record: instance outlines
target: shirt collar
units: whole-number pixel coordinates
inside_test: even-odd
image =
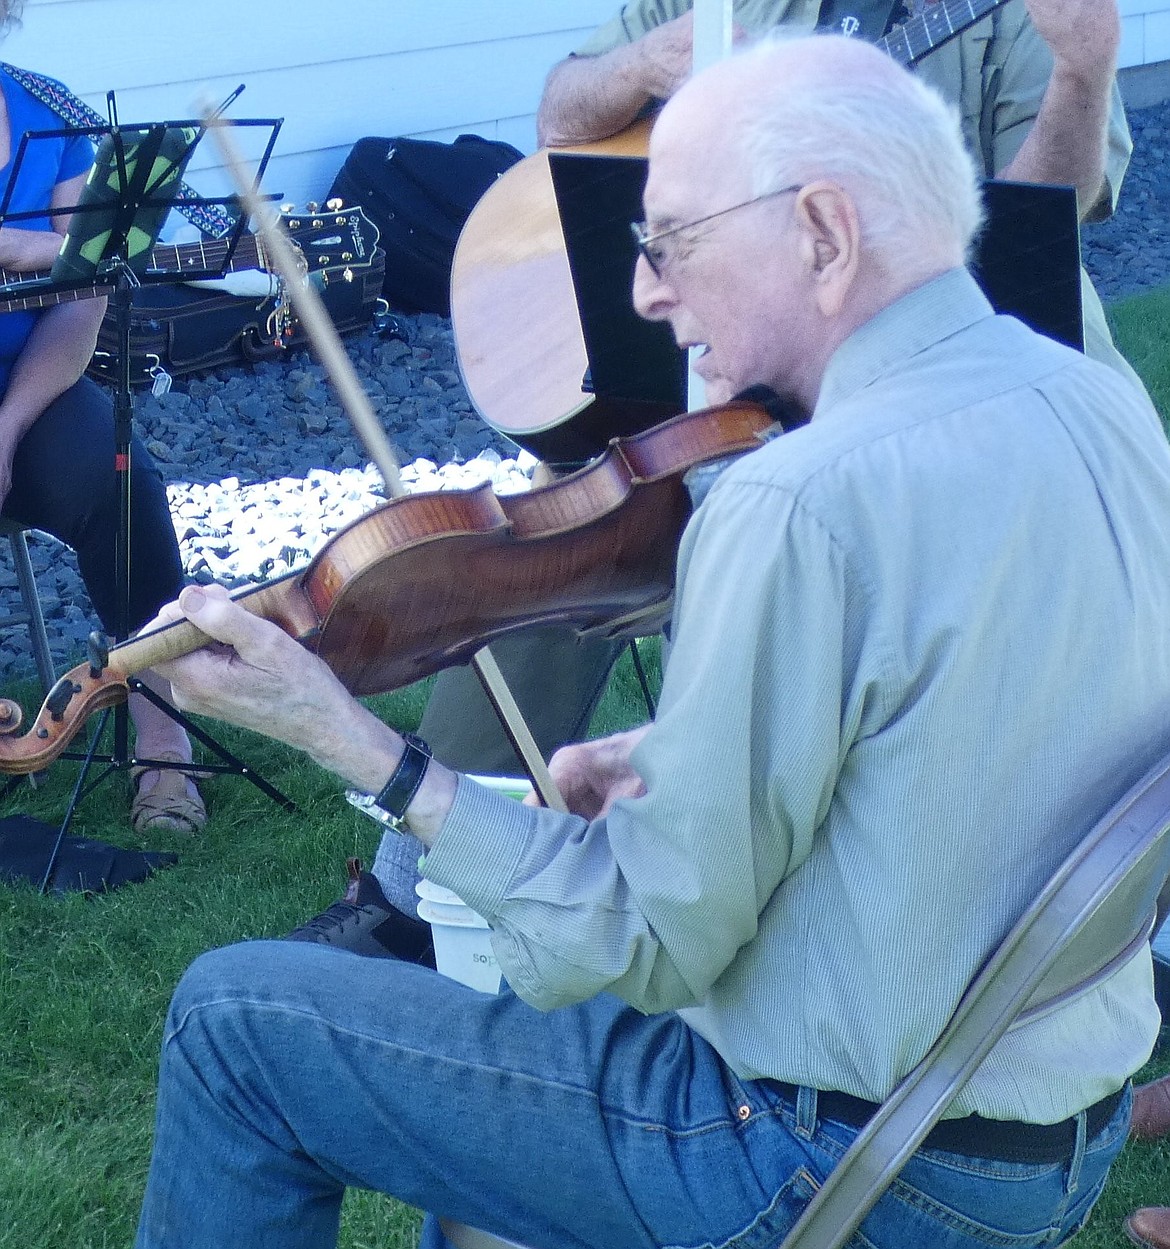
[[[955,268],[907,293],[856,330],[833,354],[826,369],[813,416],[814,420],[906,360],[995,313],[971,274],[964,268]]]

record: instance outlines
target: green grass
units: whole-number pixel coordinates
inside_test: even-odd
[[[1117,343],[1143,380],[1169,431],[1170,427],[1170,330],[1170,286],[1118,302],[1106,311]]]
[[[122,1249],[131,1242],[149,1156],[158,1045],[166,1004],[183,969],[200,950],[249,937],[281,935],[339,896],[347,855],[372,859],[378,829],[344,802],[334,781],[277,744],[218,726],[209,728],[298,804],[297,814],[285,813],[240,777],[220,777],[203,786],[212,813],[205,835],[193,841],[150,839],[150,848],[179,850],[180,862],[147,882],[97,899],[39,897],[32,888],[0,888],[0,1030],[5,1058],[0,1065],[0,1249]],[[1170,1143],[1129,1146],[1112,1172],[1109,1188],[1077,1244],[1084,1249],[1124,1249],[1120,1220],[1136,1205],[1170,1203]],[[1170,290],[1130,300],[1111,311],[1119,342],[1138,368],[1164,417],[1170,412]],[[346,1203],[341,1241],[345,1249],[409,1249],[417,1232],[417,1213],[378,1194],[350,1193]],[[117,776],[82,803],[76,832],[133,846],[127,827],[128,782]],[[18,810],[57,823],[67,801],[74,765],[58,764],[40,788],[21,787],[2,812]],[[644,720],[644,706],[627,656],[593,725],[594,733],[611,731]],[[380,715],[402,728],[416,727],[426,695],[423,687],[373,701]],[[657,680],[657,646],[644,648]],[[1144,1075],[1170,1070],[1170,1057]]]
[[[280,936],[339,897],[344,880],[344,859],[353,854],[370,862],[378,840],[378,826],[345,803],[337,782],[286,747],[221,725],[207,724],[215,736],[297,804],[297,813],[286,813],[241,777],[219,777],[203,785],[211,816],[204,836],[194,839],[150,837],[150,849],[177,849],[181,862],[144,882],[96,899],[39,897],[32,887],[0,888],[0,1033],[5,1057],[0,1066],[0,1249],[84,1249],[131,1244],[149,1157],[158,1048],[166,1006],[183,968],[202,950],[251,937]],[[417,1236],[418,1213],[376,1194],[350,1193],[345,1206],[341,1244],[347,1249],[407,1249]],[[108,780],[82,803],[74,831],[130,847],[137,843],[127,831],[128,783],[120,774]],[[3,808],[57,823],[65,807],[77,765],[62,763],[50,769],[44,786],[22,786]],[[645,720],[643,700],[626,655],[597,715],[596,732],[609,731]],[[401,728],[416,728],[426,697],[426,684],[370,701],[380,715]],[[653,682],[661,680],[656,641],[640,644]],[[23,704],[35,704],[35,690],[25,685]]]

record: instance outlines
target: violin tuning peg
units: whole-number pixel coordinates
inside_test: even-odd
[[[97,679],[108,665],[109,655],[110,639],[102,632],[95,630],[90,633],[87,640],[87,651],[91,678]]]
[[[8,699],[0,699],[0,735],[5,735],[13,733],[19,729],[23,719],[23,712],[18,703]]]
[[[69,676],[62,676],[50,691],[46,699],[44,706],[54,721],[60,721],[63,717],[65,711],[76,693],[80,692],[80,687],[75,684]]]

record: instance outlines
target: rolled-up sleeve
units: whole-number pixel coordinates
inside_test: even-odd
[[[1042,103],[1053,68],[1053,58],[1048,46],[1025,17],[1013,30],[1004,18],[989,51],[990,60],[989,81],[995,80],[995,89],[982,91],[984,116],[981,128],[985,147],[990,147],[989,174],[994,176],[1007,167],[1016,156],[1031,130]],[[1106,187],[1087,215],[1089,221],[1103,221],[1114,212],[1132,151],[1132,142],[1118,86],[1114,80],[1111,91],[1105,167]]]

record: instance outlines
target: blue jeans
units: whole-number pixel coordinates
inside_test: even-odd
[[[649,1249],[650,1245],[773,1249],[854,1136],[855,1130],[816,1118],[811,1095],[798,1111],[764,1083],[737,1079],[710,1046],[673,1015],[645,1017],[610,996],[542,1014],[510,993],[485,996],[417,965],[371,959],[306,943],[252,942],[202,955],[176,989],[165,1029],[154,1152],[137,1241],[138,1249],[297,1249],[335,1244],[344,1187],[378,1189],[431,1212],[540,1249]],[[1065,1163],[1029,1167],[920,1151],[868,1218],[853,1245],[890,1249],[1055,1244],[1086,1217],[1128,1129],[1128,1096],[1109,1125]]]

